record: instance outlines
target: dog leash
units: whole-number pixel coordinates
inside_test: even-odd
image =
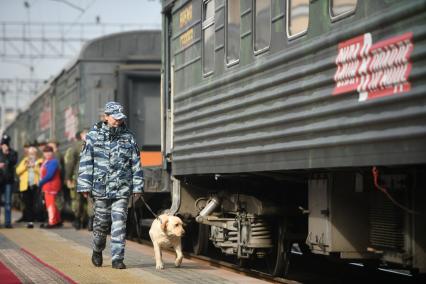
[[[160,217],[159,219],[158,215],[153,212],[153,211],[144,199],[142,195],[140,197],[142,201],[145,205],[147,208],[151,213],[154,217],[160,221],[160,223],[162,223]]]

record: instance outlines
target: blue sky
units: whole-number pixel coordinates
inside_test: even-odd
[[[78,34],[78,24],[85,23],[95,23],[98,16],[101,23],[139,24],[144,28],[160,28],[161,24],[161,5],[159,0],[25,0],[0,0],[0,23],[7,22],[23,22],[33,24],[42,22],[49,23],[74,23],[75,27],[71,26],[66,34]],[[29,78],[46,79],[57,74],[70,59],[4,59],[0,58],[0,78]],[[6,104],[9,105],[15,102],[15,98],[11,98],[6,95]],[[20,29],[16,27],[16,35],[20,36]],[[37,34],[37,30],[31,30],[32,35]],[[0,53],[4,48],[2,42],[0,45]],[[78,43],[75,49],[79,49]]]

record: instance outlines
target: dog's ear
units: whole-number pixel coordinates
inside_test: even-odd
[[[167,227],[168,220],[168,216],[162,216],[161,219],[161,229],[164,231],[166,231]]]

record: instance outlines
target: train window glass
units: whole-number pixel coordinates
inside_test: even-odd
[[[204,1],[203,6],[203,21],[202,25],[203,33],[203,71],[204,75],[208,75],[212,73],[214,69],[214,47],[215,41],[214,12],[214,0],[210,0],[208,1]]]
[[[287,0],[287,34],[289,38],[297,37],[303,34],[307,31],[309,22],[309,0]]]
[[[256,53],[260,52],[267,49],[269,47],[271,35],[271,0],[255,0],[254,5],[255,5],[254,20],[255,31],[254,32],[254,49]]]
[[[357,0],[330,0],[330,8],[331,17],[335,19],[336,17],[340,18],[341,17],[349,14],[355,10],[357,4]]]
[[[226,36],[226,58],[227,64],[233,64],[238,62],[240,53],[240,0],[227,0],[227,13]]]

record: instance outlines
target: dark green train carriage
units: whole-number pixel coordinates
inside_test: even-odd
[[[241,261],[275,263],[264,268],[274,275],[287,272],[291,247],[344,259],[380,260],[423,272],[426,268],[425,190],[426,136],[425,56],[426,1],[282,0],[165,0],[163,4],[162,67],[162,143],[165,157],[176,180],[176,191],[173,209],[194,221],[192,227],[193,248],[198,253],[206,252],[208,239],[225,254],[234,256]]]

